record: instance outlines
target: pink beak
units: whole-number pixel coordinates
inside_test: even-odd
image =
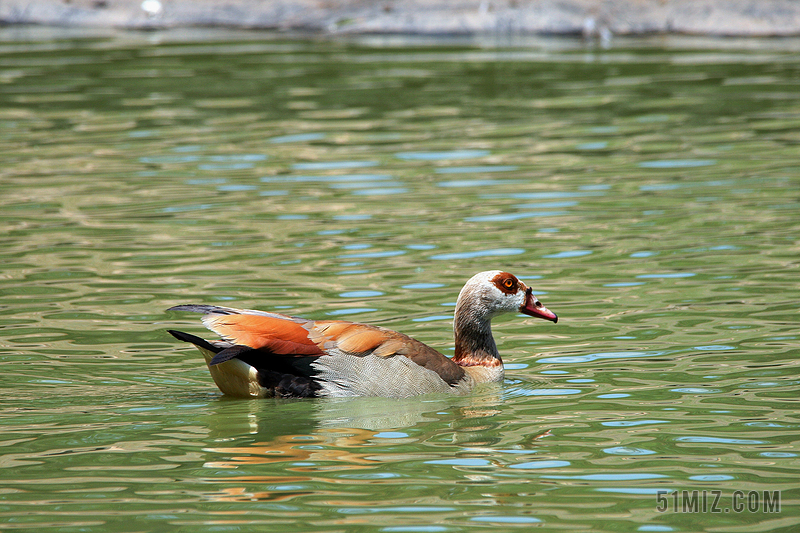
[[[532,289],[527,287],[526,294],[526,299],[524,305],[520,307],[520,312],[527,315],[552,321],[556,323],[558,319],[557,315],[548,309],[532,294]]]

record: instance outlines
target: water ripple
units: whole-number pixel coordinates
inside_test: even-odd
[[[626,481],[652,479],[660,479],[670,477],[664,474],[644,473],[605,473],[603,474],[571,475],[542,475],[541,478],[554,479],[574,479],[590,481]]]
[[[642,168],[666,169],[683,168],[690,168],[715,165],[717,160],[655,160],[653,161],[647,161],[639,163],[638,166]]]
[[[525,253],[525,249],[513,248],[500,248],[496,249],[482,250],[477,251],[450,253],[444,254],[438,254],[430,257],[431,260],[446,260],[469,259],[498,256],[508,256],[517,255]]]
[[[542,521],[534,517],[522,516],[511,516],[493,515],[491,516],[486,516],[472,517],[468,520],[475,522],[502,523],[500,524],[524,524],[541,523]]]
[[[695,443],[718,444],[767,444],[766,441],[750,439],[727,438],[702,436],[686,436],[674,438],[676,441],[681,442]]]
[[[616,447],[606,448],[602,452],[613,455],[630,455],[634,456],[647,455],[655,454],[657,452],[648,449],[632,447],[624,446],[620,446]]]
[[[295,170],[333,170],[359,168],[373,167],[378,165],[378,161],[328,161],[326,162],[319,162],[297,163],[291,165],[291,168]]]
[[[354,182],[355,186],[359,186],[360,182],[376,182],[393,180],[393,176],[382,174],[339,174],[337,175],[306,175],[284,176],[269,176],[260,178],[260,181],[266,183],[281,183],[294,182],[303,183],[312,182],[335,183],[341,183]]]
[[[274,137],[267,139],[268,142],[278,144],[300,142],[304,142],[324,139],[327,135],[324,133],[306,133],[304,134],[294,134]]]
[[[641,425],[658,424],[667,423],[671,423],[666,420],[625,420],[623,421],[614,421],[602,422],[601,425],[611,427],[633,427]]]
[[[516,180],[479,179],[473,180],[455,180],[438,182],[436,185],[440,187],[447,188],[484,187],[491,187],[497,185],[504,185],[518,183],[520,183]]]
[[[574,250],[570,251],[567,251],[551,254],[546,255],[542,257],[549,258],[557,259],[570,258],[581,257],[592,254],[593,252],[589,250]]]
[[[541,460],[537,461],[533,461],[509,465],[508,468],[517,469],[547,469],[567,467],[571,465],[570,461],[556,460]]]
[[[339,296],[345,298],[364,298],[375,297],[384,295],[384,293],[379,291],[363,290],[359,291],[351,291],[340,293]]]
[[[509,213],[503,214],[468,217],[463,220],[473,222],[499,222],[520,220],[529,218],[550,217],[565,215],[569,213],[562,211],[536,211],[538,212],[514,213]]]
[[[537,362],[541,364],[555,363],[556,364],[587,363],[597,360],[626,358],[640,358],[660,356],[667,352],[657,351],[646,352],[642,351],[631,351],[629,352],[606,352],[594,353],[578,356],[565,356],[549,357],[538,359]]]
[[[449,167],[438,168],[434,171],[438,174],[451,174],[474,173],[508,172],[517,170],[519,167],[512,165],[488,165],[484,166],[471,166]]]
[[[448,160],[465,159],[485,157],[490,154],[488,150],[454,150],[452,151],[430,152],[401,152],[394,155],[398,158],[405,160],[418,160],[431,161]]]

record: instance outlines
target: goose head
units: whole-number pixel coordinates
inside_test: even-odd
[[[512,274],[502,271],[494,270],[479,273],[469,279],[459,294],[454,319],[455,353],[453,360],[462,365],[501,366],[502,362],[491,332],[491,319],[505,313],[519,313],[555,322],[559,319],[556,314],[546,308],[532,293],[532,289]]]
[[[497,270],[478,273],[468,280],[460,293],[456,307],[456,316],[467,314],[470,319],[480,322],[490,320],[500,314],[511,312],[517,312],[531,316],[557,322],[558,318],[556,314],[546,308],[531,291],[533,290],[512,274]]]

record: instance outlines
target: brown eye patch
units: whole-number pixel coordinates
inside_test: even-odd
[[[513,275],[505,272],[501,272],[492,279],[492,283],[502,292],[508,294],[512,294],[516,293],[519,287],[519,280]]]

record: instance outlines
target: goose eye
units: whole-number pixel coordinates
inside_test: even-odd
[[[512,289],[514,286],[515,285],[513,280],[508,278],[503,281],[503,286],[508,289]]]

